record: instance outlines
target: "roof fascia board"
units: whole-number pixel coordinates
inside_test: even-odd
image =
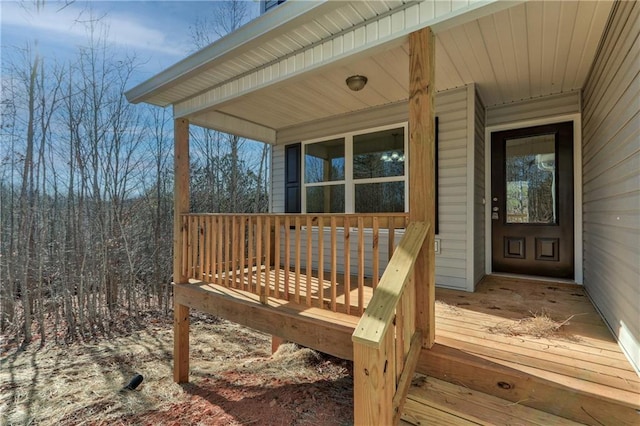
[[[210,128],[219,131],[254,140],[272,144],[276,144],[276,131],[268,127],[233,116],[216,111],[208,111],[199,115],[189,118],[190,123],[202,127]]]
[[[260,16],[234,32],[220,39],[173,65],[164,71],[125,92],[126,99],[132,103],[144,102],[151,93],[163,86],[174,85],[200,71],[213,66],[224,60],[230,55],[236,55],[262,43],[264,38],[272,38],[298,25],[300,21],[305,21],[316,14],[321,14],[327,9],[335,7],[335,2],[324,0],[316,1],[291,1],[283,3],[275,10]]]
[[[455,10],[436,23],[430,25],[432,31],[436,34],[481,18],[513,7],[526,2],[528,0],[481,0],[471,3],[468,7]]]

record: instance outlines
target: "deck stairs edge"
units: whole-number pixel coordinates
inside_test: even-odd
[[[402,418],[403,424],[420,426],[429,424],[446,425],[511,425],[524,424],[545,426],[549,425],[568,426],[581,424],[549,413],[505,400],[491,395],[476,391],[438,379],[417,374],[414,378],[405,405]]]

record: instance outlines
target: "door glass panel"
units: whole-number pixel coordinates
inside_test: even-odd
[[[556,172],[555,134],[545,134],[536,136],[512,139],[506,140],[505,164],[506,174],[506,223],[553,224],[557,223]]]

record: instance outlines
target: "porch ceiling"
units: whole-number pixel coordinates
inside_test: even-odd
[[[608,1],[573,1],[553,2],[531,1],[505,8],[504,3],[491,13],[479,13],[477,18],[442,21],[432,28],[436,34],[436,92],[475,83],[486,107],[581,89],[589,71],[613,3]],[[154,93],[149,102],[168,96],[163,102],[178,105],[175,115],[188,117],[192,123],[267,141],[274,142],[277,131],[327,118],[408,99],[408,46],[405,34],[376,45],[373,49],[355,51],[327,64],[319,63],[302,72],[273,78],[273,66],[264,68],[263,78],[269,84],[257,84],[256,89],[242,91],[242,84],[256,85],[251,81],[238,79],[236,85],[208,91],[189,89],[193,82],[215,77],[210,84],[213,88],[229,74],[228,63],[214,64],[191,76],[189,81],[166,84],[166,92]],[[413,6],[404,1],[353,3],[333,10],[324,4],[324,25],[318,25],[317,19],[308,24],[306,34],[295,29],[295,34],[306,39],[329,37],[337,31],[347,31],[351,17],[338,26],[337,22],[353,4],[358,4],[359,19],[384,19],[384,15],[404,7],[405,25]],[[366,75],[369,80],[367,86],[359,92],[349,91],[344,80],[354,74]],[[244,46],[238,46],[238,56],[233,56],[232,51],[223,53],[229,60],[243,63],[248,61]],[[263,46],[283,46],[288,35],[278,35]],[[179,91],[194,93],[189,97],[178,98]],[[299,56],[293,54],[290,59],[296,67]],[[245,63],[248,71],[254,65]],[[210,103],[212,96],[220,99]],[[229,96],[235,89],[239,94]],[[331,22],[335,27],[327,31]]]

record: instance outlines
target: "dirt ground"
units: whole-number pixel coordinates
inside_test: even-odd
[[[151,319],[145,328],[128,334],[90,344],[74,344],[64,347],[51,345],[41,349],[35,345],[20,351],[0,335],[0,425],[268,425],[352,425],[353,386],[350,363],[286,343],[272,357],[270,336],[204,315],[191,320],[191,367],[190,384],[176,385],[172,379],[172,328],[169,319]],[[136,373],[145,378],[139,387],[131,391],[122,389]]]

